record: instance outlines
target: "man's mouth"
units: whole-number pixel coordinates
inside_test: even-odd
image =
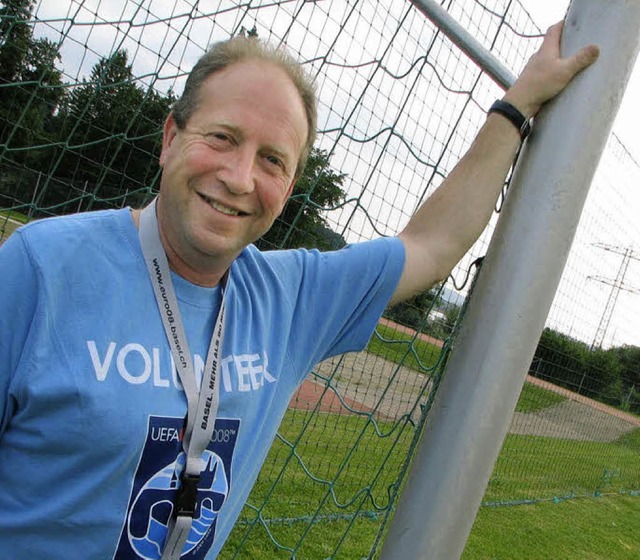
[[[199,197],[216,210],[226,215],[233,216],[243,216],[247,215],[246,213],[226,206],[214,200],[203,194],[198,192]]]

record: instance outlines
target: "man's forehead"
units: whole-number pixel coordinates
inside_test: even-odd
[[[275,121],[287,120],[298,128],[303,143],[308,135],[308,124],[304,102],[296,86],[284,69],[272,62],[255,59],[251,59],[230,65],[208,76],[199,87],[197,108],[206,110],[208,104],[214,110],[224,106],[225,102],[230,102],[229,108],[235,100],[245,102],[248,108],[255,107],[263,109],[267,116],[271,116]],[[234,119],[224,119],[224,112],[217,117],[217,122],[231,128],[236,128],[237,124]],[[195,118],[206,117],[206,113]]]

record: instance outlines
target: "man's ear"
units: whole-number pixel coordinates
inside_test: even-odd
[[[159,160],[160,166],[162,167],[173,142],[179,130],[172,112],[167,117],[164,123],[163,130],[162,148]]]

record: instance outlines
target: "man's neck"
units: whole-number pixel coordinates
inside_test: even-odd
[[[184,259],[176,252],[163,234],[161,228],[159,228],[160,239],[166,254],[168,263],[172,271],[193,284],[204,287],[214,287],[218,285],[229,269],[229,266],[206,269],[203,267],[194,267],[190,265],[188,261]],[[137,229],[139,229],[140,214],[142,210],[134,209],[131,212],[131,216]]]

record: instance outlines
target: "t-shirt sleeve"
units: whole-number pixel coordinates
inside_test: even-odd
[[[304,252],[304,259],[302,279],[295,307],[292,335],[290,339],[290,354],[298,360],[312,360],[299,364],[308,370],[321,360],[345,352],[362,350],[367,344],[380,317],[396,288],[404,267],[404,246],[399,238],[382,238],[375,240],[350,245],[339,251],[320,253],[316,251]]]
[[[0,348],[0,438],[6,429],[15,411],[15,403],[11,395],[16,373],[21,363],[26,360],[25,349],[37,303],[37,283],[36,272],[32,266],[24,240],[18,230],[0,248],[0,269],[2,276],[2,289],[0,293],[0,321],[1,325]]]

